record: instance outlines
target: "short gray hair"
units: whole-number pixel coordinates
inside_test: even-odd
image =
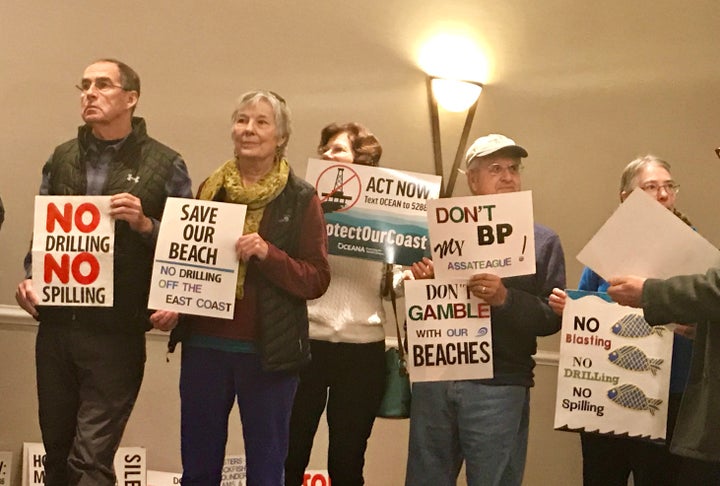
[[[256,104],[260,101],[265,101],[270,104],[273,110],[278,137],[285,140],[278,148],[278,156],[284,157],[291,132],[291,113],[284,99],[279,95],[271,91],[261,90],[254,90],[242,94],[237,100],[231,119],[234,124],[237,121],[240,111],[247,106]]]
[[[621,177],[620,190],[621,195],[624,192],[628,193],[635,189],[637,176],[643,169],[649,165],[654,165],[665,169],[670,173],[671,166],[668,162],[650,154],[640,157],[639,157],[630,162],[624,169]]]

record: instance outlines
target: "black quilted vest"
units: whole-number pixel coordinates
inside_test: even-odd
[[[258,304],[259,334],[256,343],[260,352],[263,368],[268,371],[293,371],[310,361],[310,357],[307,302],[281,289],[265,278],[256,266],[252,262],[248,266],[248,276],[252,275],[259,280]],[[295,176],[291,169],[286,187],[268,206],[264,212],[259,231],[262,237],[287,253],[290,257],[297,257],[300,237],[303,226],[303,216],[315,192],[311,185]],[[168,352],[174,352],[176,345],[186,337],[190,330],[181,317],[181,324],[176,327],[171,334],[168,346]],[[219,201],[225,200],[221,191],[213,199]]]
[[[259,294],[258,316],[260,321],[258,343],[264,369],[269,371],[294,370],[310,361],[307,301],[292,295],[266,280],[261,276],[261,284]],[[286,188],[267,208],[260,229],[259,234],[292,257],[296,258],[303,224],[303,217],[315,190],[310,184],[298,178],[291,172]],[[248,272],[256,270],[250,265]]]
[[[109,308],[95,307],[63,307],[45,306],[39,308],[41,322],[67,322],[68,320],[86,322],[97,327],[99,331],[124,332],[144,332],[151,327],[148,318],[147,302],[153,261],[154,245],[133,230],[123,221],[115,221],[114,284],[114,306]],[[111,164],[102,194],[107,195],[128,192],[141,199],[144,215],[160,220],[167,196],[166,181],[172,176],[173,162],[179,154],[148,136],[144,119],[133,118],[131,133],[122,145]],[[79,130],[78,137],[57,147],[45,168],[50,171],[49,195],[82,195],[86,193],[86,163],[90,134],[89,126],[82,126]]]

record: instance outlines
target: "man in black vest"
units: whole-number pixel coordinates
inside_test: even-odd
[[[36,344],[36,359],[40,425],[46,453],[45,485],[115,485],[113,459],[138,394],[144,372],[145,354],[145,332],[152,327],[168,330],[176,324],[178,314],[165,311],[148,312],[147,304],[154,249],[166,197],[192,197],[191,182],[184,162],[179,154],[148,136],[144,120],[133,115],[140,93],[140,78],[128,65],[113,59],[102,59],[87,66],[78,88],[81,93],[81,114],[85,124],[79,128],[77,137],[57,147],[42,171],[41,195],[111,195],[111,215],[115,220],[114,273],[114,307],[74,307],[42,306],[32,286],[31,254],[25,258],[26,279],[18,285],[16,296],[17,303],[40,322]]]

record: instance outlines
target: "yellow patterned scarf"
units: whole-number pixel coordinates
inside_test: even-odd
[[[247,205],[247,211],[244,224],[243,234],[253,233],[258,231],[265,207],[279,195],[286,186],[289,174],[289,165],[285,158],[275,163],[270,171],[256,183],[246,187],[236,164],[236,160],[232,159],[226,162],[209,177],[203,185],[199,196],[200,200],[213,200],[220,190],[224,188],[225,196],[222,202],[227,202]],[[242,299],[244,293],[243,289],[247,266],[241,260],[238,264],[238,277],[236,289],[236,299]]]

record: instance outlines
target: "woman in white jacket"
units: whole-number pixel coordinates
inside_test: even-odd
[[[310,365],[302,370],[291,417],[289,453],[286,462],[285,486],[298,486],[303,484],[303,475],[308,463],[315,434],[322,414],[326,407],[329,431],[328,470],[333,486],[363,485],[364,454],[384,389],[385,373],[384,351],[385,347],[383,288],[385,272],[394,270],[392,266],[377,262],[349,257],[330,255],[331,279],[330,287],[324,296],[308,303],[310,340],[312,359]],[[344,163],[377,166],[382,152],[381,144],[366,128],[356,123],[338,124],[332,123],[322,130],[318,153],[323,159]]]

